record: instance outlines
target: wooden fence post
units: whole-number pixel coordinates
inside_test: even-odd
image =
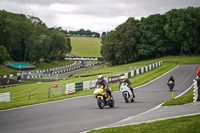
[[[30,95],[31,91],[29,87],[29,98],[28,98],[30,101]]]

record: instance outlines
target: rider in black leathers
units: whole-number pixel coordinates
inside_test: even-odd
[[[168,81],[167,85],[169,85],[169,82],[172,81],[175,86],[175,81],[173,77],[174,76],[171,76]]]
[[[168,81],[167,85],[169,86],[169,82],[172,81],[173,83],[172,87],[173,89],[175,85],[175,81],[173,77],[174,76],[171,76]]]

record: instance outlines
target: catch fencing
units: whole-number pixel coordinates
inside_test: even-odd
[[[64,85],[60,83],[51,83],[48,88],[32,89],[29,88],[28,99],[28,100],[35,99],[42,99],[51,98],[58,97],[64,95],[65,95]]]
[[[162,65],[162,61],[161,61],[159,62],[158,62],[151,64],[147,66],[142,67],[137,69],[135,69],[126,73],[117,75],[111,77],[103,78],[109,83],[111,83],[118,82],[121,76],[125,76],[126,78],[130,78],[140,74],[144,73],[153,69]],[[66,84],[66,94],[71,94],[79,91],[86,90],[93,88],[94,88],[95,85],[97,80],[93,80],[91,81],[87,81],[76,83],[74,83]]]

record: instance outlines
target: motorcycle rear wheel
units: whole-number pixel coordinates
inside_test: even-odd
[[[131,101],[132,102],[136,101],[135,100],[135,97],[133,97]]]
[[[109,105],[110,107],[114,107],[114,103],[115,104],[113,97],[111,100],[112,100],[110,104]]]
[[[170,91],[174,90],[173,89],[173,86],[169,86]]]

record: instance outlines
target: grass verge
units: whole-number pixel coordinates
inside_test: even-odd
[[[169,100],[170,101],[165,102],[162,106],[178,105],[179,105],[193,102],[193,88],[191,89],[186,93],[182,96],[178,98]]]
[[[127,133],[198,133],[200,130],[200,125],[199,123],[200,119],[200,115],[194,115],[196,116],[192,116],[177,118],[171,119],[154,122],[150,123],[146,123],[137,125],[133,125],[120,127],[110,128],[103,129],[90,131],[89,133]]]

